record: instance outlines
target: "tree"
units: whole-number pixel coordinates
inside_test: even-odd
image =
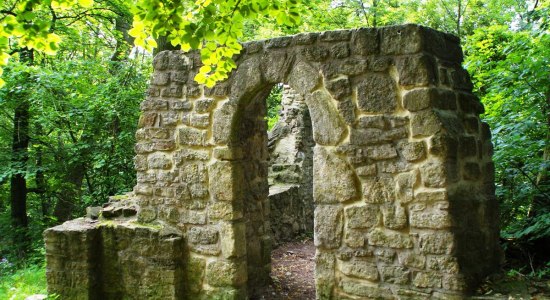
[[[10,77],[17,86],[7,89],[3,96],[4,101],[9,102],[13,111],[12,131],[11,161],[9,170],[10,184],[10,203],[12,223],[20,234],[15,235],[19,242],[15,242],[16,245],[23,245],[21,253],[25,252],[26,233],[28,224],[27,207],[28,194],[35,192],[44,193],[46,182],[41,165],[32,173],[29,167],[29,147],[38,140],[33,140],[33,129],[40,133],[44,130],[42,123],[34,124],[33,119],[36,115],[33,100],[42,83],[36,71],[38,66],[47,66],[51,60],[40,53],[54,55],[59,49],[61,38],[90,41],[90,36],[82,36],[82,34],[106,34],[110,31],[105,29],[105,24],[117,16],[119,20],[128,19],[129,15],[120,9],[122,5],[116,2],[97,2],[97,6],[91,7],[91,2],[86,0],[70,1],[30,1],[8,1],[3,3],[0,10],[0,50],[0,56],[4,58],[3,65],[8,57],[18,60],[18,67],[13,69],[15,77]],[[60,194],[71,200],[56,203],[56,214],[61,221],[70,217],[70,209],[73,196],[71,192],[79,190],[71,188]],[[84,173],[81,163],[67,170],[67,183],[74,181],[77,187]],[[112,39],[118,42],[113,57],[128,56],[128,47],[124,50],[115,35]],[[37,162],[43,163],[43,145],[37,143]],[[30,188],[28,181],[36,174],[36,188]],[[97,56],[97,52],[90,55]]]
[[[550,80],[550,38],[548,30],[548,4],[535,7],[521,16],[522,26],[512,29],[508,26],[496,25],[476,29],[472,35],[468,37],[465,45],[466,67],[471,74],[475,85],[475,91],[480,97],[486,108],[485,119],[491,125],[495,147],[494,158],[496,166],[496,193],[501,203],[501,215],[503,235],[521,248],[524,253],[540,252],[535,258],[544,264],[545,254],[550,236]]]
[[[428,1],[418,1],[416,10],[409,12],[408,21],[418,23],[440,30],[454,34],[462,38],[472,34],[474,29],[486,26],[501,24],[510,24],[515,17],[523,11],[524,1],[506,0],[488,0],[484,1],[476,0],[426,0]]]

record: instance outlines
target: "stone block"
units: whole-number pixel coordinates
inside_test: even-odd
[[[303,95],[309,94],[320,82],[321,77],[318,71],[306,62],[298,62],[292,69],[291,73],[289,75],[288,81],[293,89],[297,92]]]
[[[176,145],[175,144],[174,140],[168,139],[166,140],[157,140],[152,143],[151,142],[152,150],[153,151],[170,151],[174,150]]]
[[[441,161],[436,160],[432,160],[423,164],[420,170],[421,177],[422,181],[426,187],[430,187],[439,188],[446,187],[447,183],[447,174],[445,166]]]
[[[351,50],[354,55],[364,56],[372,54],[377,54],[379,50],[378,30],[374,28],[360,28],[355,30],[352,34],[351,41]]]
[[[238,220],[243,217],[243,208],[242,201],[235,201],[233,202],[220,202],[212,203],[208,205],[208,215],[209,219],[216,220],[222,220],[229,221]]]
[[[153,60],[153,66],[156,71],[161,71],[166,70],[169,66],[169,52],[167,51],[163,51],[156,55]]]
[[[174,161],[177,166],[180,166],[187,162],[194,161],[204,161],[209,160],[210,156],[209,152],[206,150],[183,149],[182,149],[175,152],[174,153]]]
[[[353,171],[346,161],[322,147],[318,146],[314,147],[313,168],[313,194],[315,203],[337,203],[349,201],[358,197],[358,189],[355,176]]]
[[[246,244],[246,224],[241,222],[233,223],[223,222],[221,225],[220,235],[221,233],[221,247],[222,255],[226,258],[238,258],[242,257],[246,255],[246,248],[241,245]]]
[[[347,98],[338,102],[337,107],[339,112],[346,124],[351,125],[355,122],[356,115],[355,110],[356,112],[356,106],[353,102],[351,98]]]
[[[460,270],[457,258],[449,256],[430,256],[427,260],[427,270],[439,271],[444,273],[453,274],[458,274]]]
[[[348,279],[342,279],[339,284],[339,288],[346,293],[349,294],[360,297],[363,297],[363,299],[378,299],[383,300],[390,299],[394,299],[390,289],[386,287],[366,285],[366,284]]]
[[[377,228],[368,233],[368,237],[367,235],[369,245],[387,247],[391,248],[404,249],[412,248],[414,244],[412,239],[409,235],[398,232],[397,231],[385,230]]]
[[[149,112],[145,112],[141,114],[141,115],[138,122],[138,127],[141,128],[152,127],[156,126],[157,122],[157,118],[158,114],[157,113]]]
[[[329,61],[325,63],[321,66],[322,71],[326,79],[333,79],[339,75],[354,76],[362,74],[366,72],[368,68],[368,62],[366,59],[350,57],[342,60],[334,61]]]
[[[378,177],[380,178],[369,179],[364,181],[363,186],[363,196],[364,200],[368,203],[385,203],[392,202],[396,199],[395,192],[395,183],[393,179],[389,177]]]
[[[243,176],[241,168],[235,163],[227,161],[217,161],[208,167],[208,173],[210,178],[209,183],[209,191],[215,200],[220,201],[236,201],[240,199],[240,185],[242,182]]]
[[[348,30],[338,30],[334,31],[326,31],[322,32],[319,36],[320,41],[329,42],[343,41],[347,41],[349,40],[351,36],[351,32]]]
[[[201,114],[210,112],[215,106],[215,101],[212,99],[201,99],[194,102],[195,112]]]
[[[384,204],[386,205],[381,206],[381,209],[383,217],[383,223],[386,228],[393,229],[403,229],[407,224],[407,215],[405,209],[401,205],[397,204],[389,203]]]
[[[257,71],[261,70],[261,60],[259,56],[253,56],[239,64],[232,75],[231,94],[234,99],[240,99],[247,96],[253,96],[253,93],[260,87],[263,80],[262,77],[262,73]]]
[[[267,41],[265,45],[266,49],[277,48],[283,48],[289,46],[292,40],[292,37],[276,37],[278,38],[273,38]]]
[[[404,56],[396,59],[396,65],[399,76],[399,84],[403,86],[426,86],[436,83],[435,70],[435,63],[432,56],[424,55],[415,55],[413,56]]]
[[[371,70],[377,72],[386,72],[389,68],[389,67],[393,65],[393,58],[389,57],[372,57],[369,61],[369,70]]]
[[[316,41],[319,34],[317,33],[301,33],[294,36],[294,40],[295,44],[300,45],[310,45],[314,43]]]
[[[396,84],[390,76],[385,74],[372,73],[365,76],[362,82],[357,84],[357,96],[358,106],[361,111],[369,113],[392,113],[397,107],[397,101]]]
[[[205,281],[208,284],[215,287],[232,286],[239,286],[244,284],[247,280],[247,276],[246,265],[244,262],[219,260],[215,260],[208,263],[206,267]]]
[[[180,70],[182,71],[177,71],[171,72],[171,80],[174,82],[180,83],[184,83],[187,82],[188,76],[188,70]]]
[[[341,261],[339,265],[340,265],[340,271],[347,276],[360,278],[371,281],[378,281],[379,277],[377,266],[374,263],[360,260],[351,260],[349,261]]]
[[[172,166],[172,162],[171,158],[167,154],[159,153],[152,153],[154,154],[150,154],[147,158],[147,165],[152,169],[170,169]]]
[[[349,80],[347,77],[342,77],[327,82],[326,81],[325,86],[329,92],[333,95],[334,99],[338,100],[342,100],[346,97],[351,95],[351,88]]]
[[[222,104],[219,108],[214,111],[213,116],[212,133],[215,144],[227,144],[231,138],[231,134],[233,130],[233,121],[234,115],[237,110],[237,104],[229,101]]]
[[[347,130],[346,126],[340,117],[332,101],[332,98],[326,90],[319,90],[307,95],[306,100],[310,113],[313,131],[313,139],[320,145],[336,145],[343,137]]]
[[[402,285],[407,285],[410,281],[410,271],[403,267],[397,266],[392,266],[381,265],[379,268],[382,281],[388,283]]]
[[[350,56],[350,48],[348,44],[344,43],[340,43],[332,46],[330,49],[331,56],[335,58],[340,59],[346,58]]]
[[[379,263],[389,264],[393,264],[394,260],[396,256],[396,251],[393,249],[391,249],[378,247],[374,249],[374,255]]]
[[[204,245],[217,244],[219,237],[219,233],[217,229],[210,227],[191,227],[187,233],[188,237],[188,241],[192,244],[200,245]]]
[[[380,144],[382,145],[371,146],[367,148],[368,156],[370,159],[375,160],[380,160],[389,159],[397,157],[397,151],[395,147],[391,144]]]
[[[181,127],[178,132],[178,140],[181,145],[198,146],[203,146],[207,144],[207,131],[193,128],[189,127]]]
[[[454,238],[452,233],[448,232],[436,232],[432,233],[421,233],[419,236],[419,249],[422,254],[451,254],[454,249]]]
[[[472,136],[461,136],[463,137],[459,137],[459,141],[458,154],[459,158],[463,158],[476,156],[478,152],[477,147],[478,144],[476,138]]]
[[[323,251],[322,249],[317,249],[315,257],[315,282],[316,292],[317,296],[323,298],[328,299],[332,296],[333,290],[335,283],[335,257],[333,253]]]
[[[242,44],[243,46],[243,51],[246,51],[247,54],[252,54],[257,53],[263,50],[264,45],[264,41],[250,41]]]
[[[293,63],[295,58],[293,52],[287,52],[273,51],[271,52],[267,52],[263,54],[261,64],[263,75],[266,81],[272,83],[278,83],[284,81]]]
[[[316,62],[320,62],[325,60],[329,57],[330,53],[329,49],[326,47],[314,45],[312,46],[306,47],[301,49],[301,53],[305,58],[306,60]]]
[[[371,205],[367,204],[362,206],[350,206],[345,209],[345,215],[347,223],[347,227],[352,229],[365,228],[369,228],[377,226],[379,224],[380,216],[380,211],[378,205]]]
[[[444,158],[455,159],[458,157],[458,152],[459,144],[457,138],[448,134],[437,134],[430,138],[429,149],[430,154]]]
[[[343,210],[340,206],[328,205],[316,205],[314,217],[314,232],[315,230],[314,244],[318,247],[329,249],[339,248],[341,244],[343,225]]]
[[[210,116],[207,114],[200,114],[202,115],[195,114],[191,114],[190,117],[189,121],[189,125],[196,128],[203,129],[208,128],[210,124]]]
[[[355,145],[369,145],[378,144],[390,141],[385,134],[386,133],[384,130],[373,128],[369,128],[365,129],[352,129],[350,133],[350,144]]]
[[[377,173],[377,169],[376,164],[371,164],[369,165],[358,167],[355,169],[358,176],[367,177],[375,176]]]
[[[398,149],[401,154],[407,161],[412,162],[418,161],[424,159],[426,156],[426,146],[424,142],[422,141],[418,141],[420,142],[402,142],[398,144]]]
[[[431,110],[424,110],[412,114],[411,121],[411,131],[413,137],[420,137],[431,136],[435,134],[440,132],[443,128],[443,124],[440,119],[439,115],[435,112]]]
[[[349,229],[345,231],[344,240],[345,245],[346,245],[351,248],[363,248],[365,245],[365,233],[358,230]]]
[[[414,286],[420,288],[440,288],[442,284],[442,276],[439,274],[435,272],[416,272],[414,276],[413,283]]]
[[[417,25],[409,24],[405,25],[401,25],[381,28],[380,33],[380,47],[382,53],[388,55],[411,54],[421,52],[424,48],[423,28]]]
[[[184,269],[186,281],[185,284],[186,290],[189,290],[190,296],[194,296],[198,294],[202,289],[205,271],[206,269],[206,263],[204,259],[195,257],[190,257]]]
[[[176,85],[171,85],[167,87],[162,89],[161,91],[161,95],[162,97],[173,98],[181,98],[183,95],[183,90],[182,86]]]
[[[463,177],[465,180],[469,180],[476,181],[481,177],[481,171],[478,163],[472,162],[468,162],[464,164],[463,171]]]
[[[357,127],[360,128],[369,128],[382,129],[386,129],[386,118],[383,116],[364,116],[360,117],[357,123]]]
[[[169,102],[164,100],[146,100],[142,102],[141,101],[140,108],[142,111],[162,111],[167,110],[169,106]]]
[[[444,109],[451,110],[456,110],[456,97],[454,92],[446,90],[430,88],[421,88],[419,89],[414,89],[406,93],[403,97],[403,104],[404,108],[410,111],[414,112],[430,108]]]
[[[450,216],[448,211],[439,209],[433,206],[428,207],[423,204],[415,204],[410,206],[410,222],[411,226],[417,228],[440,229],[448,228],[452,225]]]
[[[462,292],[466,290],[467,290],[468,287],[465,279],[461,276],[457,274],[453,274],[449,275],[443,275],[442,282],[442,287],[447,290],[454,291],[458,291]],[[461,299],[462,295],[454,295],[457,299]],[[440,299],[445,299],[450,297],[447,295],[443,295],[445,296]]]
[[[426,262],[426,256],[412,252],[402,252],[401,254],[400,252],[398,259],[401,265],[405,266],[409,268],[412,268],[421,270],[425,268]]]

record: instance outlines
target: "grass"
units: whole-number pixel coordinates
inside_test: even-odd
[[[13,300],[23,300],[30,295],[39,294],[47,294],[46,279],[45,270],[44,266],[31,266],[15,271],[15,273],[6,275],[4,274],[0,275],[0,299]]]

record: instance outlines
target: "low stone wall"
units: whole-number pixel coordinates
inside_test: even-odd
[[[462,299],[484,276],[497,269],[500,260],[498,210],[494,192],[494,169],[489,127],[478,118],[484,107],[474,95],[467,72],[461,67],[462,53],[456,37],[415,25],[302,34],[243,44],[243,52],[236,60],[238,66],[228,79],[212,88],[197,85],[193,80],[201,65],[199,53],[162,52],[153,59],[155,70],[142,111],[137,133],[136,156],[137,184],[134,189],[138,223],[143,224],[161,224],[176,234],[166,240],[156,229],[126,223],[110,227],[103,225],[86,225],[75,231],[70,223],[46,232],[49,290],[70,299],[97,293],[94,286],[109,299],[144,297],[149,291],[160,289],[164,299],[243,299],[257,295],[259,288],[268,282],[272,244],[268,176],[269,156],[265,117],[265,100],[274,84],[286,83],[305,100],[311,119],[314,145],[313,165],[314,229],[316,252],[316,291],[318,299]],[[95,262],[109,261],[98,270]],[[111,283],[116,294],[107,294]],[[101,248],[92,246],[99,237]]]
[[[137,223],[135,218],[119,218],[112,220],[107,219],[95,220],[88,218],[80,218],[49,229],[44,232],[46,246],[47,274],[47,282],[50,293],[57,294],[63,299],[184,299],[184,284],[190,277],[195,276],[188,267],[184,267],[185,248],[182,237],[164,226],[150,224],[146,226]]]

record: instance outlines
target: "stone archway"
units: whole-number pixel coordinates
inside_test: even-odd
[[[472,87],[467,74],[461,67],[462,55],[457,38],[419,26],[406,25],[392,27],[303,34],[244,44],[243,54],[237,60],[238,67],[227,80],[210,89],[199,86],[192,80],[201,64],[197,53],[163,52],[154,58],[155,69],[137,132],[136,165],[138,183],[127,201],[113,201],[100,222],[73,221],[47,231],[48,280],[51,291],[64,295],[96,294],[108,299],[123,295],[130,298],[148,297],[204,299],[245,299],[268,280],[271,244],[268,218],[267,145],[264,115],[265,99],[273,84],[285,83],[304,97],[311,116],[314,142],[313,185],[315,204],[316,286],[317,298],[326,299],[462,297],[485,275],[496,269],[499,260],[497,207],[494,195],[492,151],[488,126],[478,119],[483,107],[471,92]],[[83,255],[60,256],[62,252],[75,253],[76,246]],[[98,241],[75,245],[71,240]],[[74,272],[62,273],[72,266],[79,266]],[[117,281],[115,294],[109,283]],[[119,216],[106,221],[108,214]],[[101,260],[100,268],[92,263]],[[75,282],[82,282],[77,291]]]

